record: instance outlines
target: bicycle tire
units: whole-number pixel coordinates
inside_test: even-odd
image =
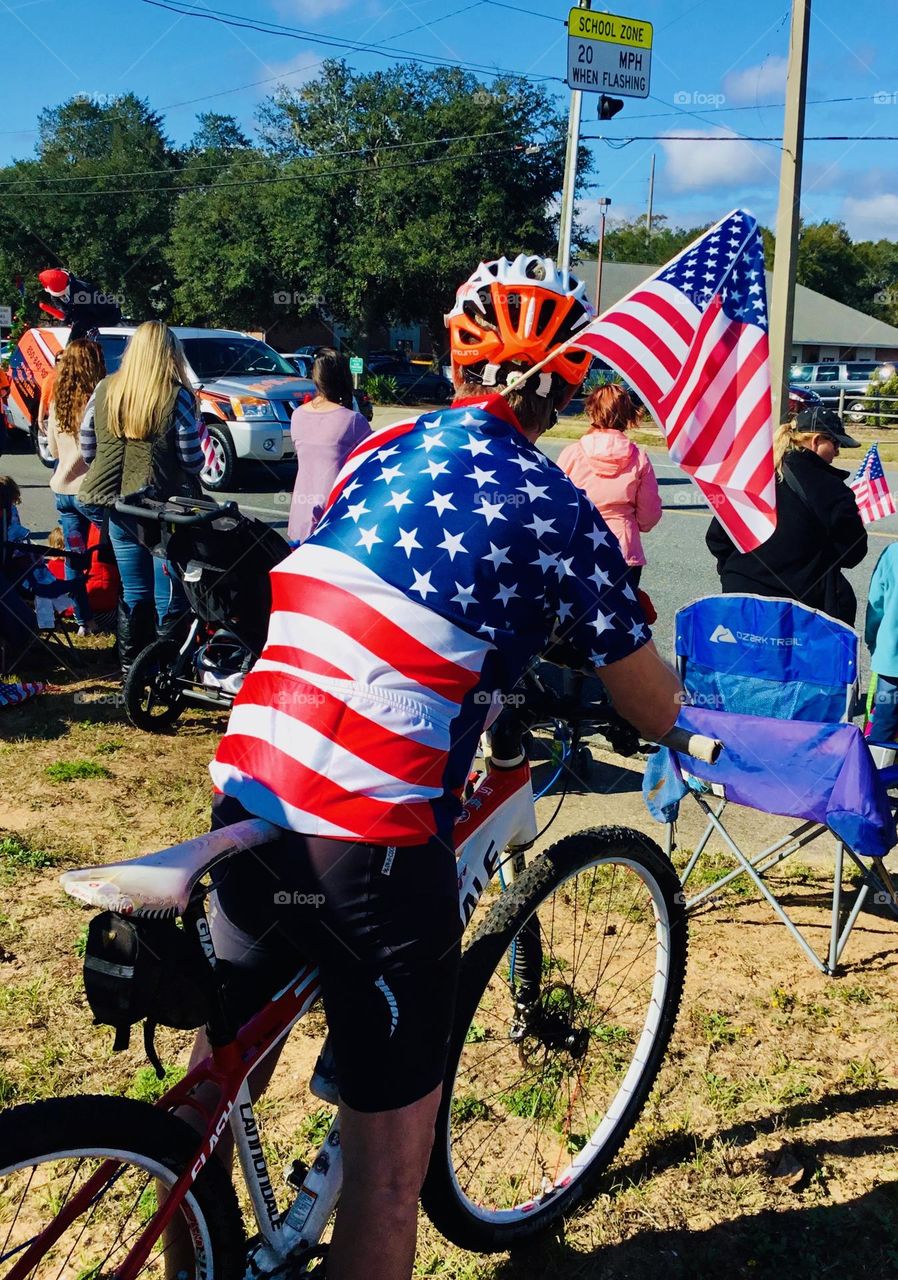
[[[130,668],[124,682],[123,695],[127,716],[135,727],[147,732],[164,732],[172,728],[180,717],[185,707],[184,695],[176,692],[167,696],[158,713],[154,715],[148,706],[144,706],[144,695],[152,691],[154,681],[163,665],[169,666],[178,659],[178,647],[172,640],[162,639],[154,642],[141,651]]]
[[[422,1195],[424,1210],[443,1235],[460,1247],[486,1253],[510,1249],[549,1229],[598,1190],[600,1180],[636,1122],[656,1078],[674,1028],[682,994],[687,956],[687,924],[680,885],[673,866],[654,842],[637,831],[619,828],[593,828],[565,837],[538,857],[497,901],[471,939],[463,958],[443,1097],[436,1124],[436,1139]],[[477,1027],[475,1016],[515,937],[557,891],[582,871],[619,864],[635,871],[647,886],[655,904],[656,972],[643,1031],[638,1040],[629,1072],[640,1068],[617,1113],[609,1122],[620,1095],[615,1094],[599,1126],[581,1149],[590,1158],[570,1157],[584,1165],[563,1185],[554,1185],[549,1193],[511,1210],[497,1210],[464,1194],[454,1166],[452,1116],[462,1057],[475,1026],[482,1039],[483,1027]],[[607,1130],[591,1157],[588,1148],[604,1125]],[[495,1066],[488,1078],[491,1090],[500,1074]],[[658,1002],[658,972],[663,972],[663,994]],[[458,1097],[468,1108],[470,1094]],[[512,1123],[502,1118],[496,1128]],[[503,1053],[502,1044],[491,1056]]]
[[[139,1161],[140,1175],[155,1183],[161,1174],[180,1175],[196,1157],[198,1135],[179,1118],[144,1103],[121,1097],[84,1095],[54,1099],[15,1107],[0,1115],[0,1204],[9,1218],[14,1200],[6,1194],[14,1178],[24,1179],[24,1169],[46,1165],[52,1160],[100,1158],[118,1154],[130,1161]],[[245,1268],[246,1240],[234,1187],[225,1169],[214,1155],[204,1163],[185,1200],[195,1264],[192,1280],[241,1280]],[[38,1231],[28,1214],[21,1215],[21,1203],[8,1229],[0,1216],[0,1276],[7,1277],[24,1245],[9,1234],[19,1221],[28,1224],[26,1230]],[[72,1250],[82,1241],[91,1218],[101,1222],[103,1210],[97,1208],[106,1193],[121,1192],[118,1179],[112,1180],[90,1203],[90,1211]],[[31,1277],[42,1277],[41,1263],[46,1262],[52,1275],[66,1272],[67,1258],[60,1270],[58,1254],[52,1263],[45,1254],[27,1274]],[[26,1192],[34,1185],[48,1203],[56,1203],[46,1189],[49,1184],[34,1175],[25,1188]],[[138,1210],[138,1226],[132,1240],[149,1218]],[[91,1267],[80,1266],[78,1274],[91,1273]],[[99,1269],[98,1279],[107,1273]]]

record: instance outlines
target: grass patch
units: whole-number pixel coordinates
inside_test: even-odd
[[[165,1073],[162,1080],[158,1079],[154,1068],[147,1066],[140,1068],[134,1075],[127,1091],[127,1096],[146,1103],[153,1104],[186,1075],[186,1067],[178,1065],[165,1067]]]
[[[52,782],[67,782],[92,779],[107,779],[113,776],[111,772],[103,765],[92,760],[83,759],[70,761],[58,761],[46,767],[46,775]]]
[[[739,1036],[741,1030],[733,1024],[730,1016],[720,1011],[694,1010],[692,1015],[695,1026],[700,1032],[708,1045],[712,1048],[717,1048],[735,1043]]]
[[[19,869],[40,870],[55,865],[56,857],[48,851],[32,846],[15,836],[7,836],[0,840],[0,867],[11,869]]]

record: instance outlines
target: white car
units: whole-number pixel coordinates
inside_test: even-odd
[[[217,460],[217,470],[202,473],[203,486],[214,491],[233,489],[238,469],[243,463],[277,461],[296,456],[289,428],[293,410],[316,394],[312,381],[299,377],[288,362],[264,342],[237,331],[172,326],[182,342],[199,399],[200,412],[209,429]],[[29,433],[44,464],[52,467],[43,434],[37,429],[40,387],[68,340],[72,329],[61,325],[29,329],[20,341],[11,361],[12,392],[9,403],[10,425]],[[109,373],[117,369],[133,327],[101,328],[99,338]]]

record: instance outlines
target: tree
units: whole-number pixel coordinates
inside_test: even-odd
[[[0,172],[0,250],[30,282],[44,267],[61,265],[95,282],[108,293],[121,295],[123,310],[137,320],[168,308],[168,286],[164,254],[169,232],[173,185],[179,162],[162,130],[161,118],[132,93],[104,105],[81,95],[39,114],[39,135],[34,158],[17,161]]]
[[[424,70],[409,65],[369,74],[356,74],[341,62],[327,62],[318,78],[296,91],[280,89],[259,112],[260,138],[272,155],[288,157],[285,172],[299,181],[279,186],[272,199],[282,210],[273,232],[273,248],[286,280],[302,278],[306,292],[321,296],[332,315],[367,334],[378,322],[424,320],[437,351],[446,342],[442,317],[456,289],[480,259],[525,251],[554,254],[558,223],[551,206],[561,190],[564,126],[543,88],[515,79],[500,80],[487,89],[474,77],[457,69]],[[290,215],[298,203],[305,212],[298,220]]]
[[[803,224],[800,231],[796,269],[796,282],[849,306],[862,307],[867,300],[863,283],[865,270],[863,261],[856,251],[843,224],[825,221],[815,224]]]
[[[655,265],[666,263],[707,228],[703,226],[688,228],[667,226],[668,218],[663,214],[654,215],[651,235],[647,235],[646,220],[643,216],[614,223],[606,233],[604,243],[604,257],[606,261],[637,263],[647,263]],[[582,242],[579,255],[581,259],[596,258],[598,250],[597,241]]]
[[[198,113],[196,129],[187,150],[189,155],[215,153],[227,156],[251,147],[251,141],[241,128],[233,115],[213,112]]]
[[[898,243],[883,239],[875,242],[867,241],[855,243],[854,249],[864,266],[861,287],[866,300],[862,309],[889,323],[898,324]]]

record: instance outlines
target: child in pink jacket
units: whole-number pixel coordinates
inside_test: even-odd
[[[625,435],[637,423],[637,412],[628,391],[614,383],[598,387],[586,398],[586,412],[592,425],[583,437],[563,450],[557,463],[598,509],[619,542],[623,556],[630,569],[631,586],[637,588],[646,559],[639,533],[651,530],[660,521],[662,509],[657,480],[648,455]]]

